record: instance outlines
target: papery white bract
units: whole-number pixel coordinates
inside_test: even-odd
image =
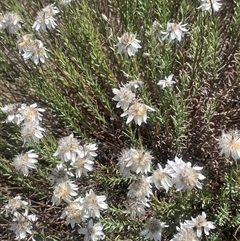
[[[165,87],[170,87],[177,82],[172,80],[174,75],[172,74],[167,77],[166,75],[164,80],[160,80],[157,84],[158,85],[160,85],[162,89],[167,88]]]
[[[13,164],[16,170],[20,172],[25,176],[28,176],[29,172],[29,169],[36,169],[36,165],[34,165],[38,162],[37,157],[38,159],[38,154],[35,153],[34,150],[31,150],[23,154],[17,155],[13,160]]]
[[[82,228],[78,229],[78,232],[83,235],[84,235],[84,241],[95,241],[102,240],[106,237],[105,236],[102,230],[103,230],[103,228],[100,222],[99,222],[94,225],[93,226],[93,221],[91,218],[88,223],[88,227],[86,228]]]
[[[221,0],[201,0],[202,4],[197,8],[200,9],[203,11],[207,11],[211,13],[214,12],[218,12],[222,5]]]
[[[147,220],[144,230],[141,233],[141,235],[146,237],[148,239],[156,241],[161,241],[162,232],[165,227],[168,227],[165,222],[161,222],[157,219],[153,217],[151,217],[151,218]]]
[[[121,117],[128,116],[126,123],[128,124],[129,123],[133,120],[134,120],[136,124],[140,126],[143,122],[146,123],[147,123],[147,111],[154,111],[154,109],[147,105],[136,100],[132,104],[129,108],[130,109],[126,110],[122,115],[121,113]]]
[[[176,23],[168,22],[166,31],[164,31],[160,32],[164,35],[165,35],[162,39],[164,40],[168,38],[170,42],[176,39],[176,40],[180,42],[185,33],[189,31],[186,29],[186,25],[188,24],[182,24],[182,22],[178,23]]]
[[[128,33],[124,33],[122,37],[118,37],[118,41],[119,41],[116,45],[118,48],[118,53],[122,53],[127,54],[130,56],[133,56],[137,52],[139,48],[141,48],[140,44],[138,44],[142,41],[136,39],[136,34],[130,33],[126,32]]]
[[[197,230],[197,237],[201,237],[202,235],[202,231],[204,231],[205,235],[209,235],[210,228],[211,229],[215,229],[215,227],[214,222],[208,221],[206,219],[206,213],[204,212],[202,212],[202,215],[199,215],[195,218],[190,218],[193,220],[186,220],[184,223],[184,227],[189,228],[196,228]]]

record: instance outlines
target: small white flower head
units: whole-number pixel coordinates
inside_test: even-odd
[[[173,186],[172,180],[170,176],[171,171],[170,171],[166,168],[163,169],[161,165],[158,162],[158,169],[154,171],[153,172],[151,179],[151,180],[154,184],[158,190],[162,188],[164,188],[168,193],[169,188]]]
[[[130,104],[131,104],[135,97],[135,93],[134,93],[128,88],[124,86],[122,87],[119,88],[121,89],[113,88],[112,90],[115,95],[113,98],[113,100],[118,102],[116,106],[117,108],[121,107],[125,112],[128,109]]]
[[[71,225],[71,228],[74,228],[76,223],[81,223],[83,218],[84,218],[83,203],[83,199],[81,198],[77,198],[77,199],[69,203],[70,204],[66,207],[64,209],[61,215],[61,218],[65,218],[66,216],[66,225]]]
[[[177,191],[184,190],[191,190],[195,187],[202,189],[202,184],[199,182],[204,179],[205,179],[205,175],[204,177],[200,172],[203,168],[202,167],[194,166],[192,168],[192,164],[189,162],[185,163],[181,158],[175,157],[175,161],[168,161],[168,165],[169,171],[171,167],[172,169],[172,173],[170,174],[172,178],[172,181]]]
[[[3,17],[2,22],[2,27],[3,29],[7,29],[8,33],[13,34],[21,30],[21,26],[22,22],[23,22],[21,18],[17,13],[13,12],[6,12]]]
[[[81,174],[87,175],[89,171],[93,171],[93,165],[94,163],[93,158],[87,157],[89,158],[82,157],[78,155],[75,161],[73,162],[71,162],[71,166],[75,169],[75,172],[76,178],[79,178],[83,175]]]
[[[59,13],[59,11],[55,4],[50,4],[52,5],[48,5],[40,11],[38,12],[37,13],[36,21],[34,23],[32,28],[37,30],[38,32],[41,28],[42,31],[47,31],[47,29],[51,30],[55,28],[57,25],[55,21],[56,21],[54,17],[55,15]]]
[[[90,144],[84,144],[83,146],[79,146],[80,151],[79,155],[81,156],[79,157],[85,158],[92,159],[96,157],[97,155],[96,150],[98,149],[97,144],[93,143],[88,143]]]
[[[141,217],[141,216],[145,215],[145,209],[146,207],[150,207],[149,203],[148,205],[149,200],[147,198],[139,200],[135,198],[128,198],[127,203],[125,205],[127,214],[128,213],[129,213],[131,218],[134,219],[137,217]]]
[[[34,40],[30,40],[28,44],[26,45],[24,49],[24,53],[22,55],[24,60],[32,59],[31,60],[35,63],[33,64],[38,65],[40,60],[41,63],[45,63],[45,59],[48,58],[47,53],[49,50],[44,47],[42,42],[40,40],[36,39]]]
[[[160,85],[162,89],[167,88],[165,87],[170,87],[177,82],[172,80],[174,75],[172,74],[167,77],[166,75],[164,80],[160,80],[157,84],[158,85]]]
[[[143,231],[141,231],[141,235],[148,239],[156,241],[161,241],[162,232],[165,227],[168,227],[165,222],[161,222],[157,219],[153,217],[152,217],[146,222],[145,227]]]
[[[134,101],[131,106],[130,106],[128,110],[126,110],[122,115],[121,113],[121,117],[128,115],[127,121],[126,122],[127,124],[131,122],[133,120],[136,122],[134,123],[140,126],[143,122],[146,123],[147,123],[147,111],[155,111],[154,109],[147,105],[138,101]]]
[[[32,230],[31,232],[33,221],[34,223],[37,219],[36,215],[33,214],[29,215],[28,214],[28,209],[26,209],[24,213],[14,212],[13,223],[10,228],[10,230],[14,232],[17,240],[25,239],[27,235],[27,233],[30,234],[32,234]]]
[[[78,232],[83,235],[84,235],[84,241],[93,241],[102,240],[106,237],[105,236],[102,230],[103,230],[103,228],[100,222],[99,222],[94,225],[93,226],[93,221],[91,218],[88,222],[88,227],[86,228],[82,228],[78,229]]]
[[[202,231],[204,230],[205,235],[209,235],[210,228],[211,229],[215,229],[215,227],[214,222],[208,221],[206,219],[206,213],[204,212],[202,212],[202,215],[199,215],[195,218],[190,218],[193,220],[187,220],[184,222],[184,226],[187,228],[196,228],[197,230],[197,237],[201,237],[202,235]]]
[[[55,186],[53,194],[51,201],[52,201],[53,205],[60,205],[61,201],[62,200],[63,200],[67,203],[69,203],[72,201],[72,197],[76,196],[79,194],[75,191],[78,191],[78,186],[76,185],[71,181],[67,181],[60,183]]]
[[[29,172],[29,169],[36,169],[36,165],[34,165],[38,162],[37,157],[38,159],[38,154],[35,153],[34,150],[31,150],[23,154],[17,155],[13,160],[13,164],[16,170],[20,172],[25,176],[28,176]]]
[[[25,123],[30,122],[34,122],[38,124],[39,124],[42,119],[42,115],[41,113],[45,111],[45,110],[41,108],[37,108],[37,104],[35,103],[29,106],[22,104],[21,107],[20,112],[23,117]]]
[[[16,124],[19,125],[23,119],[23,118],[20,112],[19,113],[19,109],[21,105],[22,104],[18,104],[19,103],[15,104],[9,104],[3,107],[1,107],[2,112],[6,113],[7,115],[6,123],[10,123],[11,122]]]
[[[141,48],[140,44],[138,44],[142,41],[136,39],[136,34],[125,32],[122,37],[118,37],[118,41],[119,41],[116,45],[118,48],[118,53],[121,53],[128,54],[130,57],[135,55],[139,48]]]
[[[97,196],[92,189],[88,192],[90,193],[86,193],[86,195],[84,199],[84,209],[86,216],[95,218],[96,217],[100,218],[100,209],[107,209],[108,207],[107,203],[105,203],[106,197],[105,195]]]
[[[7,216],[9,211],[12,214],[17,211],[21,211],[27,209],[28,209],[29,204],[28,203],[28,202],[21,200],[21,195],[20,197],[19,195],[9,200],[7,204],[4,205],[2,209],[4,210],[0,212],[0,213],[4,213],[4,211]]]
[[[35,122],[26,122],[23,127],[21,131],[21,134],[23,138],[24,142],[24,144],[26,143],[30,143],[34,142],[38,143],[39,141],[43,136],[42,132],[46,131],[45,130],[45,129],[41,127]]]
[[[131,166],[128,166],[128,164],[131,159],[131,153],[132,153],[130,149],[128,147],[127,149],[123,149],[121,152],[120,156],[118,158],[119,172],[122,176],[126,177],[130,177],[131,173]]]
[[[73,134],[70,134],[69,136],[61,138],[58,142],[58,147],[56,151],[53,155],[54,156],[58,156],[61,160],[66,162],[70,161],[75,162],[76,158],[79,153],[80,156],[80,146],[79,142],[75,137],[74,139]]]
[[[185,28],[187,24],[182,24],[182,22],[178,23],[176,23],[168,22],[166,31],[164,31],[160,32],[164,35],[165,35],[162,39],[164,40],[168,38],[170,42],[176,39],[176,40],[180,42],[185,33],[189,31]]]
[[[72,0],[61,0],[61,4],[66,5],[72,2]]]
[[[231,130],[227,132],[222,131],[222,135],[221,136],[218,140],[218,147],[220,150],[220,155],[224,155],[223,154],[228,158],[231,156],[235,161],[239,159],[240,159],[240,134],[238,130]]]
[[[152,195],[151,177],[147,177],[143,175],[139,175],[141,176],[137,176],[132,182],[128,188],[129,192],[128,190],[127,196],[131,198],[135,198],[139,200],[145,200],[145,197],[150,197],[150,195]]]
[[[144,84],[143,81],[139,80],[140,79],[137,79],[130,81],[125,84],[124,86],[130,90],[134,92]]]
[[[151,171],[150,170],[152,162],[153,156],[150,154],[151,153],[142,149],[137,150],[132,148],[131,149],[131,157],[129,161],[128,162],[127,166],[130,166],[132,171],[136,173],[136,174],[143,173],[141,174],[146,174]]]
[[[21,53],[23,52],[29,47],[30,43],[34,40],[31,38],[33,38],[32,34],[28,34],[21,36],[17,41],[17,48],[20,54]]]
[[[185,224],[180,223],[180,229],[178,226],[177,229],[178,233],[174,235],[174,239],[173,237],[170,241],[199,241],[199,239],[198,239],[195,231],[191,228],[187,228],[183,225]]]
[[[75,176],[61,163],[59,164],[57,164],[56,168],[53,169],[51,174],[49,175],[48,180],[50,181],[51,185],[58,184],[69,180],[69,177]]]
[[[222,5],[221,0],[201,0],[202,4],[197,8],[200,9],[203,11],[208,11],[210,13],[214,12],[218,12]]]

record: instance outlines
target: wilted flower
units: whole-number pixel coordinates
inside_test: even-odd
[[[128,163],[131,159],[131,153],[132,153],[130,149],[128,147],[127,149],[123,149],[121,152],[120,156],[118,158],[119,171],[121,175],[123,175],[125,177],[129,177],[131,173],[131,166],[128,166]]]
[[[1,110],[8,115],[6,121],[6,123],[12,122],[18,125],[20,124],[23,118],[20,112],[19,113],[19,109],[21,105],[22,104],[17,104],[19,103],[15,104],[9,104],[3,107],[1,107]]]
[[[73,196],[77,196],[78,195],[76,191],[78,190],[78,186],[72,183],[74,182],[71,181],[67,181],[60,183],[56,185],[54,190],[53,195],[51,200],[54,206],[56,203],[57,207],[59,204],[60,206],[61,200],[63,200],[68,203],[70,203]]]
[[[200,189],[202,188],[202,184],[198,181],[205,179],[205,175],[204,177],[200,172],[203,168],[198,166],[194,166],[192,167],[190,162],[185,163],[181,158],[175,157],[175,161],[168,161],[168,167],[171,172],[170,168],[172,168],[172,173],[170,173],[171,178],[172,176],[172,181],[177,191],[184,190],[189,189],[187,190],[191,190],[195,187],[196,187]]]
[[[189,228],[196,228],[197,230],[197,237],[201,237],[202,235],[202,231],[204,230],[205,235],[209,235],[210,228],[211,229],[215,229],[214,223],[206,220],[206,213],[204,212],[202,212],[202,215],[199,215],[195,218],[190,218],[193,220],[186,220],[184,223],[184,227]]]
[[[167,28],[165,32],[164,31],[160,32],[164,35],[163,40],[167,39],[168,38],[170,42],[176,39],[177,41],[181,41],[181,40],[183,36],[188,30],[185,28],[187,24],[182,24],[182,22],[178,23],[174,23],[168,22],[167,24]]]
[[[80,223],[84,217],[83,204],[83,199],[81,198],[77,198],[77,199],[69,203],[70,204],[66,207],[64,209],[62,213],[61,218],[65,218],[66,216],[66,224],[68,225],[70,224],[73,229],[76,223]]]
[[[23,154],[17,155],[13,160],[13,164],[16,170],[20,172],[25,176],[28,176],[29,172],[29,169],[36,169],[36,165],[35,164],[39,161],[35,158],[38,158],[38,154],[34,153],[34,150],[31,150]]]
[[[3,211],[0,213],[6,213],[7,216],[9,211],[11,214],[12,212],[12,214],[17,211],[21,211],[27,209],[29,204],[28,203],[28,202],[21,200],[21,196],[19,195],[9,200],[8,203],[3,206]]]
[[[93,241],[102,240],[106,237],[105,236],[102,230],[103,230],[103,228],[100,222],[93,225],[93,221],[91,218],[88,223],[88,227],[86,228],[82,228],[78,229],[78,232],[83,235],[85,235],[84,237],[84,241]]]
[[[164,80],[160,80],[157,84],[158,85],[160,85],[163,90],[165,87],[170,87],[177,82],[172,80],[174,75],[172,73],[171,76],[170,74],[167,78],[166,75]]]
[[[7,31],[11,34],[13,34],[21,30],[21,23],[23,22],[21,18],[17,13],[13,12],[6,12],[1,20],[1,24],[3,29],[7,29]]]
[[[69,136],[61,138],[58,143],[58,147],[56,152],[52,155],[54,156],[58,156],[61,160],[66,162],[71,161],[75,161],[78,154],[80,154],[80,147],[79,142],[75,137],[74,139],[73,134],[70,134]]]
[[[35,103],[29,106],[28,106],[24,104],[21,105],[20,113],[22,114],[25,124],[27,122],[34,122],[38,124],[42,120],[42,116],[41,112],[45,112],[45,110],[41,108],[36,108],[37,106],[37,104]]]
[[[89,192],[90,193],[86,193],[86,197],[84,199],[84,210],[87,216],[90,217],[94,217],[92,218],[98,217],[99,219],[100,215],[100,208],[103,209],[107,209],[108,207],[107,203],[105,203],[106,197],[105,195],[97,196],[91,188]]]
[[[55,28],[57,25],[55,21],[56,21],[54,17],[59,11],[57,7],[52,4],[51,4],[42,9],[41,11],[37,12],[37,17],[35,22],[34,23],[32,28],[37,30],[38,32],[41,28],[43,31],[47,31],[47,29],[51,30]]]
[[[35,122],[26,122],[23,127],[21,131],[22,136],[24,140],[24,143],[32,143],[32,141],[36,142],[38,143],[39,141],[43,136],[42,132],[46,131],[45,130],[45,129],[41,127]]]
[[[153,172],[151,179],[151,180],[159,191],[160,188],[164,188],[167,192],[169,189],[169,188],[173,186],[172,180],[170,176],[170,173],[172,173],[168,168],[164,168],[164,170],[161,165],[158,162],[158,169],[154,171]]]
[[[152,28],[152,30],[155,36],[158,38],[161,36],[161,26],[159,22],[155,20],[153,23]]]
[[[238,130],[231,130],[227,132],[222,131],[222,134],[220,138],[218,139],[218,143],[220,151],[220,155],[224,154],[227,158],[231,156],[235,161],[239,159],[240,159],[240,134]]]
[[[13,223],[10,228],[10,230],[14,232],[16,235],[16,239],[22,239],[26,238],[27,234],[32,234],[32,230],[31,232],[33,221],[34,223],[37,219],[36,215],[33,214],[29,215],[28,214],[28,209],[26,209],[24,213],[14,212]]]
[[[126,110],[122,115],[121,113],[121,117],[128,115],[127,122],[126,122],[127,124],[134,120],[136,124],[140,126],[143,122],[146,123],[147,121],[147,111],[154,111],[154,109],[147,105],[136,100],[136,102],[135,100],[131,106],[130,106],[128,110]]]
[[[187,228],[183,225],[185,224],[180,223],[180,229],[178,226],[177,229],[178,233],[174,235],[174,239],[173,237],[170,241],[199,241],[199,239],[198,239],[195,231],[191,228]]]
[[[142,42],[136,39],[136,34],[128,33],[129,32],[125,33],[124,33],[122,37],[118,37],[118,41],[119,41],[116,45],[118,48],[118,53],[122,53],[127,54],[130,56],[133,56],[137,52],[139,48],[141,48],[140,44],[138,43]]]
[[[154,239],[154,241],[159,241],[161,240],[162,232],[165,227],[168,227],[165,222],[161,222],[157,219],[153,217],[152,217],[146,222],[145,227],[145,228],[141,233],[141,235],[144,236],[149,239],[152,240]]]
[[[200,9],[203,11],[207,11],[211,13],[214,12],[218,12],[222,5],[221,0],[201,0],[202,4],[197,8]]]
[[[134,93],[128,88],[124,86],[122,87],[119,88],[121,89],[113,88],[113,90],[112,90],[115,95],[113,98],[113,100],[118,101],[117,105],[116,106],[117,108],[121,107],[125,112],[128,109],[130,104],[131,104],[135,97],[135,93]]]

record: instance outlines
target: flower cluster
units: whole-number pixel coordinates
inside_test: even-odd
[[[37,12],[37,15],[36,20],[33,25],[32,28],[38,31],[41,30],[45,32],[45,31],[54,29],[57,25],[54,16],[59,13],[59,11],[55,4],[50,4],[45,7],[40,11]]]
[[[37,221],[37,218],[35,214],[30,214],[29,216],[30,205],[28,202],[21,200],[21,196],[16,196],[16,197],[9,200],[7,204],[4,205],[2,209],[2,213],[5,213],[5,215],[9,216],[9,213],[12,219],[12,223],[10,229],[10,230],[14,232],[17,240],[25,239],[28,235],[29,233],[31,237],[28,237],[28,240],[32,239],[33,241],[35,240],[32,235],[32,233],[33,223]]]
[[[114,88],[112,90],[115,95],[112,99],[118,102],[116,106],[118,108],[122,107],[120,108],[124,111],[121,115],[121,117],[128,116],[126,122],[127,124],[134,120],[136,124],[140,126],[143,122],[147,124],[147,111],[154,111],[154,109],[147,105],[143,103],[142,102],[139,98],[136,98],[136,90],[143,84],[142,81],[136,80],[135,81],[131,81],[124,85],[120,86],[120,89]]]
[[[9,34],[13,34],[21,30],[22,25],[23,21],[20,16],[16,13],[12,11],[8,12],[4,13],[6,14],[1,14],[0,12],[0,29],[6,29]]]

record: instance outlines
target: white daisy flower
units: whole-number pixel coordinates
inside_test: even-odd
[[[116,45],[118,48],[118,53],[122,53],[127,54],[130,56],[133,56],[137,52],[139,48],[141,48],[140,44],[138,44],[142,41],[136,39],[136,34],[128,33],[124,33],[122,37],[118,37],[118,41],[119,41]]]
[[[183,225],[185,224],[180,223],[180,228],[178,227],[176,228],[178,232],[178,233],[174,235],[174,239],[173,237],[170,241],[183,241],[181,240],[188,241],[199,241],[199,239],[198,239],[195,231],[191,228],[187,228]]]
[[[27,143],[32,143],[33,141],[38,143],[39,141],[43,136],[42,132],[46,131],[45,130],[45,129],[41,127],[35,122],[26,122],[23,127],[21,131],[21,134],[23,138],[24,142],[24,144]]]
[[[74,139],[73,134],[70,134],[69,136],[61,138],[58,142],[58,147],[56,151],[53,155],[54,156],[58,156],[61,160],[66,162],[70,161],[74,162],[76,159],[77,155],[79,155],[81,154],[80,149],[80,145],[79,141],[75,138]]]
[[[19,113],[19,109],[21,105],[22,104],[18,104],[19,103],[15,104],[9,104],[5,106],[0,108],[2,111],[8,115],[6,121],[6,123],[10,123],[10,122],[14,123],[18,125],[22,122],[23,118],[20,112]]]
[[[19,15],[17,13],[13,12],[6,12],[3,17],[1,23],[2,21],[2,27],[3,29],[7,29],[8,33],[13,34],[21,30],[21,25],[23,22],[23,21]]]
[[[40,30],[40,29],[44,31],[44,32],[48,30],[47,29],[51,30],[55,28],[57,25],[55,21],[56,21],[54,17],[59,11],[57,7],[53,4],[47,6],[40,11],[37,12],[37,16],[32,28],[38,31]]]
[[[187,24],[182,24],[182,22],[178,23],[174,23],[168,22],[166,31],[161,31],[162,34],[165,35],[162,39],[164,40],[168,38],[170,42],[176,39],[176,40],[180,42],[185,33],[189,31],[185,28]]]
[[[195,218],[193,218],[191,217],[192,220],[187,220],[184,222],[184,226],[187,228],[196,228],[197,230],[197,237],[201,237],[202,235],[202,231],[204,231],[205,235],[209,235],[210,228],[211,229],[215,229],[215,227],[214,222],[208,221],[206,219],[206,213],[204,212],[202,212],[202,215],[199,215]]]
[[[211,13],[214,12],[218,12],[222,5],[221,0],[201,0],[202,4],[197,8],[200,9],[203,11],[207,11]]]
[[[222,135],[221,136],[218,140],[218,147],[220,150],[220,155],[224,155],[223,154],[228,158],[231,156],[235,161],[239,159],[240,159],[240,134],[238,130],[231,130],[227,132],[222,131]]]
[[[106,197],[105,195],[97,196],[91,188],[89,192],[90,193],[86,193],[86,197],[84,199],[84,210],[87,216],[90,217],[94,217],[92,218],[98,217],[99,219],[100,215],[100,209],[107,209],[108,207],[107,203],[105,203]]]
[[[51,185],[58,184],[69,180],[69,177],[75,176],[62,164],[64,163],[59,163],[61,164],[57,164],[56,168],[54,168],[48,178],[48,180],[50,180]]]
[[[156,241],[161,241],[162,232],[165,227],[168,227],[165,222],[161,222],[157,219],[153,217],[152,217],[146,222],[145,227],[145,228],[141,233],[142,236],[145,236],[145,238]]]
[[[193,166],[192,168],[192,164],[189,162],[185,163],[181,158],[175,157],[175,161],[168,161],[168,169],[172,168],[172,173],[170,173],[171,178],[172,176],[172,181],[177,191],[184,190],[189,189],[187,190],[191,190],[195,187],[202,189],[202,184],[199,182],[204,179],[205,179],[205,175],[204,177],[200,172],[203,168],[198,166]]]
[[[82,228],[78,229],[78,232],[83,235],[84,235],[84,241],[93,241],[102,240],[106,237],[105,236],[102,230],[103,230],[103,228],[100,222],[99,222],[94,225],[93,226],[93,221],[91,218],[88,223],[88,227],[86,228]]]
[[[97,144],[93,143],[88,143],[90,144],[84,144],[84,145],[79,147],[80,151],[79,156],[83,158],[89,158],[87,159],[95,158],[97,155],[96,150],[98,149]]]
[[[135,177],[135,178],[132,182],[128,188],[129,192],[128,190],[127,196],[130,198],[135,198],[139,200],[145,200],[145,197],[150,197],[150,195],[152,195],[151,177],[147,177],[143,175],[142,175]]]
[[[84,218],[83,201],[83,199],[81,198],[77,198],[77,199],[69,203],[67,207],[65,207],[62,213],[60,218],[65,218],[66,216],[66,225],[71,225],[71,228],[74,228],[76,223],[81,223],[83,218]]]
[[[16,239],[20,240],[21,239],[25,239],[27,235],[27,233],[32,235],[32,231],[31,231],[33,223],[34,222],[38,219],[37,218],[35,214],[28,215],[28,209],[26,209],[24,213],[14,212],[13,223],[10,228],[10,230],[14,232],[16,236]]]
[[[79,156],[77,156],[76,160],[73,162],[71,162],[71,166],[75,169],[75,172],[76,178],[80,178],[82,174],[87,175],[89,171],[93,171],[93,166],[94,162],[92,158],[89,157],[87,158]]]
[[[170,176],[170,173],[173,173],[167,168],[162,168],[161,164],[158,163],[158,169],[153,171],[153,173],[151,179],[151,180],[159,191],[160,188],[164,188],[168,193],[169,188],[173,186],[172,180]]]
[[[23,154],[17,155],[13,160],[13,164],[16,170],[20,172],[25,176],[28,176],[29,172],[29,169],[36,169],[36,165],[34,165],[38,162],[37,157],[38,159],[38,154],[35,153],[34,150],[31,150]]]
[[[118,101],[117,105],[116,106],[117,108],[121,107],[125,112],[128,109],[130,104],[131,104],[135,97],[135,93],[134,93],[128,88],[124,86],[122,87],[119,88],[121,89],[113,88],[112,90],[115,95],[113,98],[114,101]]]
[[[45,112],[45,110],[41,108],[37,108],[37,104],[35,103],[29,106],[28,106],[24,104],[21,105],[20,112],[23,117],[25,123],[28,122],[34,122],[38,124],[39,124],[42,119],[42,115],[41,112]]]
[[[60,183],[55,186],[55,187],[51,201],[52,201],[53,205],[60,205],[61,201],[62,200],[63,200],[68,203],[69,203],[72,201],[72,197],[76,196],[79,194],[75,191],[78,191],[78,186],[76,185],[71,181],[67,181]]]
[[[158,85],[160,85],[162,89],[167,88],[165,87],[170,87],[177,82],[172,80],[174,75],[172,74],[167,77],[166,75],[164,80],[160,80],[157,84]]]
[[[136,124],[140,126],[143,122],[146,123],[147,123],[147,111],[155,111],[154,109],[147,105],[138,101],[134,101],[131,106],[130,106],[128,110],[126,110],[122,115],[121,113],[121,117],[128,115],[127,121],[126,122],[127,124],[134,120]]]
[[[12,214],[17,211],[19,211],[23,210],[28,209],[29,203],[25,201],[21,200],[21,196],[19,195],[9,200],[7,204],[4,205],[2,209],[4,210],[0,212],[1,213],[5,213],[7,216],[9,211]]]
[[[131,170],[137,174],[142,173],[142,174],[146,174],[151,171],[150,170],[152,162],[153,156],[148,151],[144,151],[143,149],[138,150],[131,148],[131,157],[127,164],[127,167],[131,167]]]

